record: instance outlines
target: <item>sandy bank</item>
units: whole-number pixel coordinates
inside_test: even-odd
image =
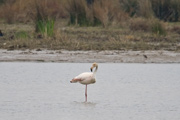
[[[179,52],[169,51],[113,51],[77,51],[57,50],[56,51],[50,50],[39,50],[41,51],[33,50],[27,50],[23,51],[21,50],[17,50],[9,51],[0,49],[0,62],[6,62],[25,61],[45,62],[70,62],[91,63],[93,62],[104,63],[108,62],[113,63],[180,63],[180,54]]]

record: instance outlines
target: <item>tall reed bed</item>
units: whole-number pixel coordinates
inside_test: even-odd
[[[154,13],[155,17],[159,18],[161,20],[175,22],[180,20],[180,1],[178,0],[150,0],[150,1],[152,5],[152,9]]]
[[[130,17],[139,17],[150,18],[154,17],[160,19],[160,20],[169,21],[173,22],[180,21],[180,4],[179,0],[110,0],[55,0],[50,0],[52,1],[44,0],[0,0],[0,18],[5,20],[5,21],[9,23],[20,22],[30,22],[36,15],[36,6],[33,4],[37,4],[43,7],[40,9],[45,9],[46,12],[49,17],[54,17],[57,19],[65,18],[69,18],[69,23],[75,25],[86,26],[90,26],[101,25],[106,26],[115,22],[117,23],[122,22],[120,21],[124,19],[126,20],[127,19],[127,15]]]
[[[31,12],[29,11],[33,11],[32,4],[34,2],[30,1],[26,0],[27,1],[19,0],[4,0],[3,3],[0,4],[0,18],[4,20],[6,20],[4,21],[10,24],[19,22],[22,23],[22,22],[26,23],[32,20],[29,18],[31,17],[29,13]]]
[[[109,26],[107,25],[111,24],[116,21],[116,22],[122,20],[123,16],[125,18],[127,18],[127,16],[120,8],[118,0],[111,1],[107,0],[97,0],[93,2],[89,2],[85,0],[69,0],[67,4],[67,11],[70,17],[69,25],[70,24],[84,26],[96,26],[101,25],[104,27]]]
[[[174,22],[180,21],[180,1],[178,0],[119,0],[120,2],[121,8],[131,16],[131,17],[138,16],[147,18],[151,18],[153,16],[161,20],[167,21]]]
[[[69,24],[76,25],[85,26],[89,26],[93,24],[93,20],[91,18],[90,8],[87,5],[86,1],[84,0],[68,0],[68,4],[67,4],[66,8],[69,14],[70,18]]]

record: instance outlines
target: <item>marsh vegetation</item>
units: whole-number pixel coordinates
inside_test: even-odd
[[[38,48],[53,49],[82,50],[162,50],[171,50],[176,51],[180,50],[180,3],[176,0],[114,0],[112,1],[106,0],[53,0],[49,1],[45,0],[0,0],[0,29],[4,35],[0,37],[0,49],[34,49]]]

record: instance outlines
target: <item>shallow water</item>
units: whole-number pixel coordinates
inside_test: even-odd
[[[103,63],[99,64],[99,68],[97,74],[97,83],[88,86],[88,103],[84,102],[85,98],[84,97],[85,86],[78,83],[73,84],[69,82],[73,77],[85,71],[90,71],[91,64],[87,63],[22,63],[14,62],[10,63],[6,62],[0,64],[0,120],[121,120],[180,120],[180,64],[113,64]]]

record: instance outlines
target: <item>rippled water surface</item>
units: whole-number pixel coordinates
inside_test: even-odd
[[[180,120],[180,64],[117,64],[101,63],[97,72],[97,83],[88,86],[88,103],[84,102],[85,98],[84,97],[85,86],[78,83],[73,84],[69,81],[75,76],[86,71],[90,71],[91,63],[18,63],[14,62],[10,63],[4,62],[6,63],[0,63],[0,120]]]

